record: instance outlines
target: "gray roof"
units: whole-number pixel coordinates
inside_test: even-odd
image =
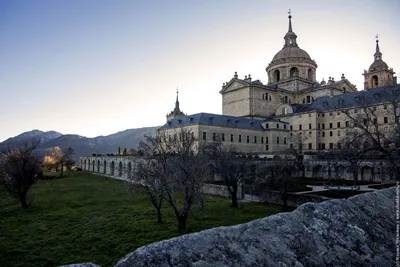
[[[241,117],[223,115],[206,113],[199,113],[183,117],[173,119],[169,121],[158,129],[167,129],[186,126],[195,125],[204,125],[224,127],[244,129],[258,130],[263,131],[264,129],[260,123],[267,122],[278,122],[286,124],[288,123],[275,119],[271,119],[263,120]]]
[[[371,89],[332,96],[325,96],[317,98],[314,103],[308,104],[291,104],[294,113],[297,113],[313,111],[323,111],[330,110],[347,108],[360,107],[366,105],[370,105],[382,103],[392,101],[395,99],[400,100],[400,85],[396,85],[394,86],[390,86]]]

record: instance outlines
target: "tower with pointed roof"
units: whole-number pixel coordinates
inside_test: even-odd
[[[182,117],[187,115],[180,110],[179,103],[178,95],[179,93],[177,89],[176,95],[177,93],[176,97],[175,108],[168,114],[167,115],[167,121],[177,118]]]
[[[371,65],[368,70],[364,70],[363,77],[364,75],[364,89],[369,89],[396,84],[396,80],[394,76],[395,73],[392,68],[389,68],[387,64],[382,60],[382,54],[380,51],[378,36],[376,38],[376,50],[374,56],[374,61]]]
[[[297,43],[297,35],[293,32],[292,25],[292,17],[289,10],[289,26],[288,31],[284,37],[284,46],[273,58],[271,62],[266,69],[268,76],[268,85],[273,85],[286,90],[295,91],[299,91],[305,88],[311,87],[316,81],[316,73],[317,65],[315,61],[311,59],[311,58],[307,52],[299,47]]]

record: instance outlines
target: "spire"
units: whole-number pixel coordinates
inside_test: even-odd
[[[284,39],[285,39],[285,43],[284,47],[293,46],[298,47],[296,40],[297,39],[297,35],[293,32],[292,28],[292,24],[291,20],[292,18],[291,13],[291,9],[289,9],[288,14],[289,14],[288,19],[289,17],[289,26],[288,31],[285,36]]]
[[[382,58],[382,53],[380,52],[378,34],[377,34],[375,38],[376,38],[376,51],[374,55],[375,61],[383,59]]]
[[[180,112],[179,106],[178,93],[179,95],[178,89],[177,87],[177,93],[175,107],[174,111],[176,112]]]

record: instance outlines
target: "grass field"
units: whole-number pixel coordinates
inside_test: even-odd
[[[176,222],[172,212],[165,203],[163,211],[164,224],[156,224],[156,215],[145,195],[133,195],[128,189],[124,182],[79,172],[62,179],[48,180],[38,182],[33,186],[28,199],[33,199],[32,206],[25,210],[21,209],[19,203],[9,197],[4,190],[0,188],[0,266],[53,266],[90,261],[103,266],[111,266],[128,253],[141,246],[157,241],[171,238],[178,235]],[[229,200],[215,197],[206,197],[204,210],[195,205],[188,219],[188,232],[194,232],[218,226],[238,224],[277,213],[284,210],[279,206],[249,203],[241,203],[241,208],[235,209],[229,207]]]

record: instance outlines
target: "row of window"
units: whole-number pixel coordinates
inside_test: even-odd
[[[325,123],[318,123],[318,129],[325,129]],[[346,128],[350,127],[350,123],[349,121],[345,121],[345,126]],[[388,117],[384,117],[383,119],[384,119],[383,121],[386,125],[388,122]],[[336,128],[341,128],[341,122],[337,122],[336,126],[338,127]],[[368,120],[366,119],[364,119],[364,125],[366,125],[368,124]],[[329,123],[329,128],[332,129],[333,127],[333,123]],[[308,129],[312,129],[312,124],[310,123],[309,122]],[[377,122],[377,118],[374,118],[373,121],[374,124],[378,123]],[[299,130],[303,130],[303,128],[301,124],[299,124]],[[292,126],[291,129],[292,131]]]
[[[229,139],[230,140],[226,140],[226,137],[224,133],[219,134],[217,133],[213,133],[212,136],[212,141],[217,141],[228,142],[226,141],[234,142],[234,134],[230,134]],[[256,136],[252,136],[247,135],[246,138],[246,143],[250,143],[257,144],[258,142],[258,137]],[[203,132],[202,134],[202,138],[205,142],[207,139],[207,132]],[[237,135],[237,142],[242,143],[242,135]],[[280,138],[279,135],[276,139],[276,144],[280,144]],[[264,145],[264,137],[260,137],[260,143]],[[283,144],[287,144],[287,138],[283,136]],[[269,138],[265,136],[265,143],[268,144],[269,142]]]

